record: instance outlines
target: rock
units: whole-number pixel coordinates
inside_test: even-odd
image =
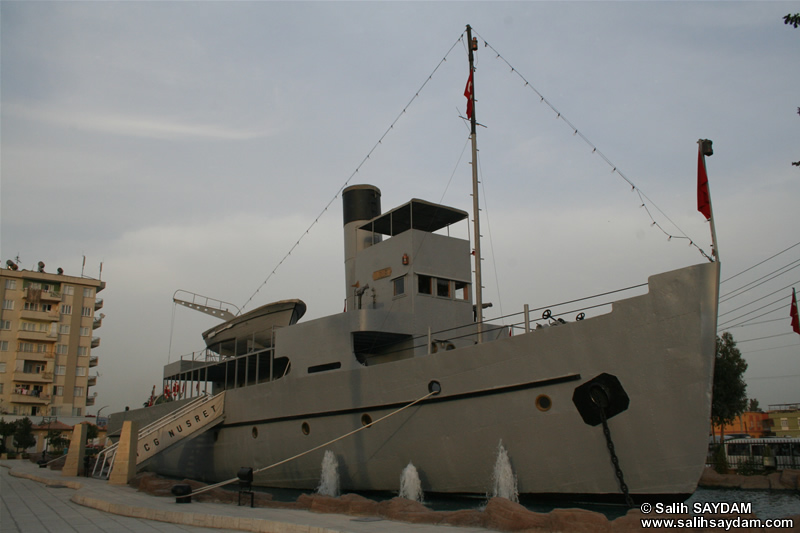
[[[464,509],[466,510],[443,512],[439,514],[443,515],[438,523],[458,527],[486,527],[486,521],[484,513],[478,510]]]
[[[574,508],[575,509],[555,509],[549,513],[551,527],[553,531],[561,531],[573,533],[591,533],[606,532],[610,530],[610,524],[606,516],[600,513],[587,510]]]
[[[755,475],[753,476],[740,476],[743,478],[740,485],[740,488],[749,490],[756,489],[770,489],[770,483],[767,477],[759,475]]]
[[[504,498],[495,497],[489,501],[484,511],[485,519],[485,527],[502,531],[517,531],[526,530],[546,532],[551,531],[549,518],[547,514],[536,513],[528,510],[523,506]]]
[[[780,481],[783,486],[788,489],[793,490],[800,490],[800,470],[787,469],[780,472]]]
[[[347,514],[354,516],[376,516],[378,513],[378,503],[362,496],[355,494],[345,494],[339,498],[347,503]]]
[[[396,497],[390,500],[381,502],[377,504],[378,515],[387,519],[415,523],[426,523],[435,524],[442,518],[436,512],[431,510],[419,502],[400,497]]]

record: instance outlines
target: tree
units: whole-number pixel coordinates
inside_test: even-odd
[[[788,25],[792,25],[794,28],[798,28],[799,25],[800,27],[800,13],[798,13],[793,15],[791,14],[787,14],[784,18],[784,23]]]
[[[50,430],[47,434],[47,440],[50,446],[56,451],[61,451],[70,442],[63,435],[61,431],[57,430]]]
[[[6,453],[6,448],[5,443],[8,437],[12,436],[16,430],[16,421],[8,422],[7,423],[4,419],[0,419],[0,453]]]
[[[747,411],[750,412],[763,412],[760,407],[758,400],[754,398],[748,400],[748,404]]]
[[[91,424],[87,424],[87,428],[86,439],[87,443],[95,439],[99,436],[99,429],[97,425]]]
[[[743,375],[748,366],[738,349],[732,335],[728,332],[724,332],[716,341],[716,352],[712,398],[712,410],[711,415],[712,423],[722,428],[720,442],[724,441],[724,426],[735,421],[736,417],[743,413],[748,404],[746,393],[746,384],[743,379]]]
[[[14,435],[14,444],[18,452],[21,448],[23,451],[35,444],[36,442],[32,429],[32,423],[28,417],[26,417],[17,421],[16,428]]]

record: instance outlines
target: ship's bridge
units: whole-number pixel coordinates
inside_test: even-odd
[[[394,236],[411,229],[419,230],[432,233],[468,218],[468,213],[462,210],[417,199],[412,200],[373,219],[358,228],[361,230],[383,235]]]

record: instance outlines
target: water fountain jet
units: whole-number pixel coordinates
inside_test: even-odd
[[[338,467],[337,459],[332,451],[326,449],[322,463],[322,470],[320,479],[320,483],[316,491],[317,494],[335,497],[339,496],[340,489]]]
[[[501,440],[498,446],[497,453],[497,457],[493,473],[492,480],[493,485],[492,492],[488,497],[502,497],[514,502],[519,502],[519,496],[517,484],[517,478],[513,471],[507,452],[503,445]]]
[[[401,475],[399,496],[414,501],[423,502],[424,496],[419,475],[417,469],[410,461],[409,463],[404,469]]]

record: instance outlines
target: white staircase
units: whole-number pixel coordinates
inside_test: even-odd
[[[224,391],[214,396],[204,395],[159,419],[141,429],[138,434],[137,458],[136,465],[140,464],[177,443],[197,436],[224,420]],[[114,464],[118,447],[116,443],[107,447],[99,454],[92,473],[93,477],[108,479]]]

